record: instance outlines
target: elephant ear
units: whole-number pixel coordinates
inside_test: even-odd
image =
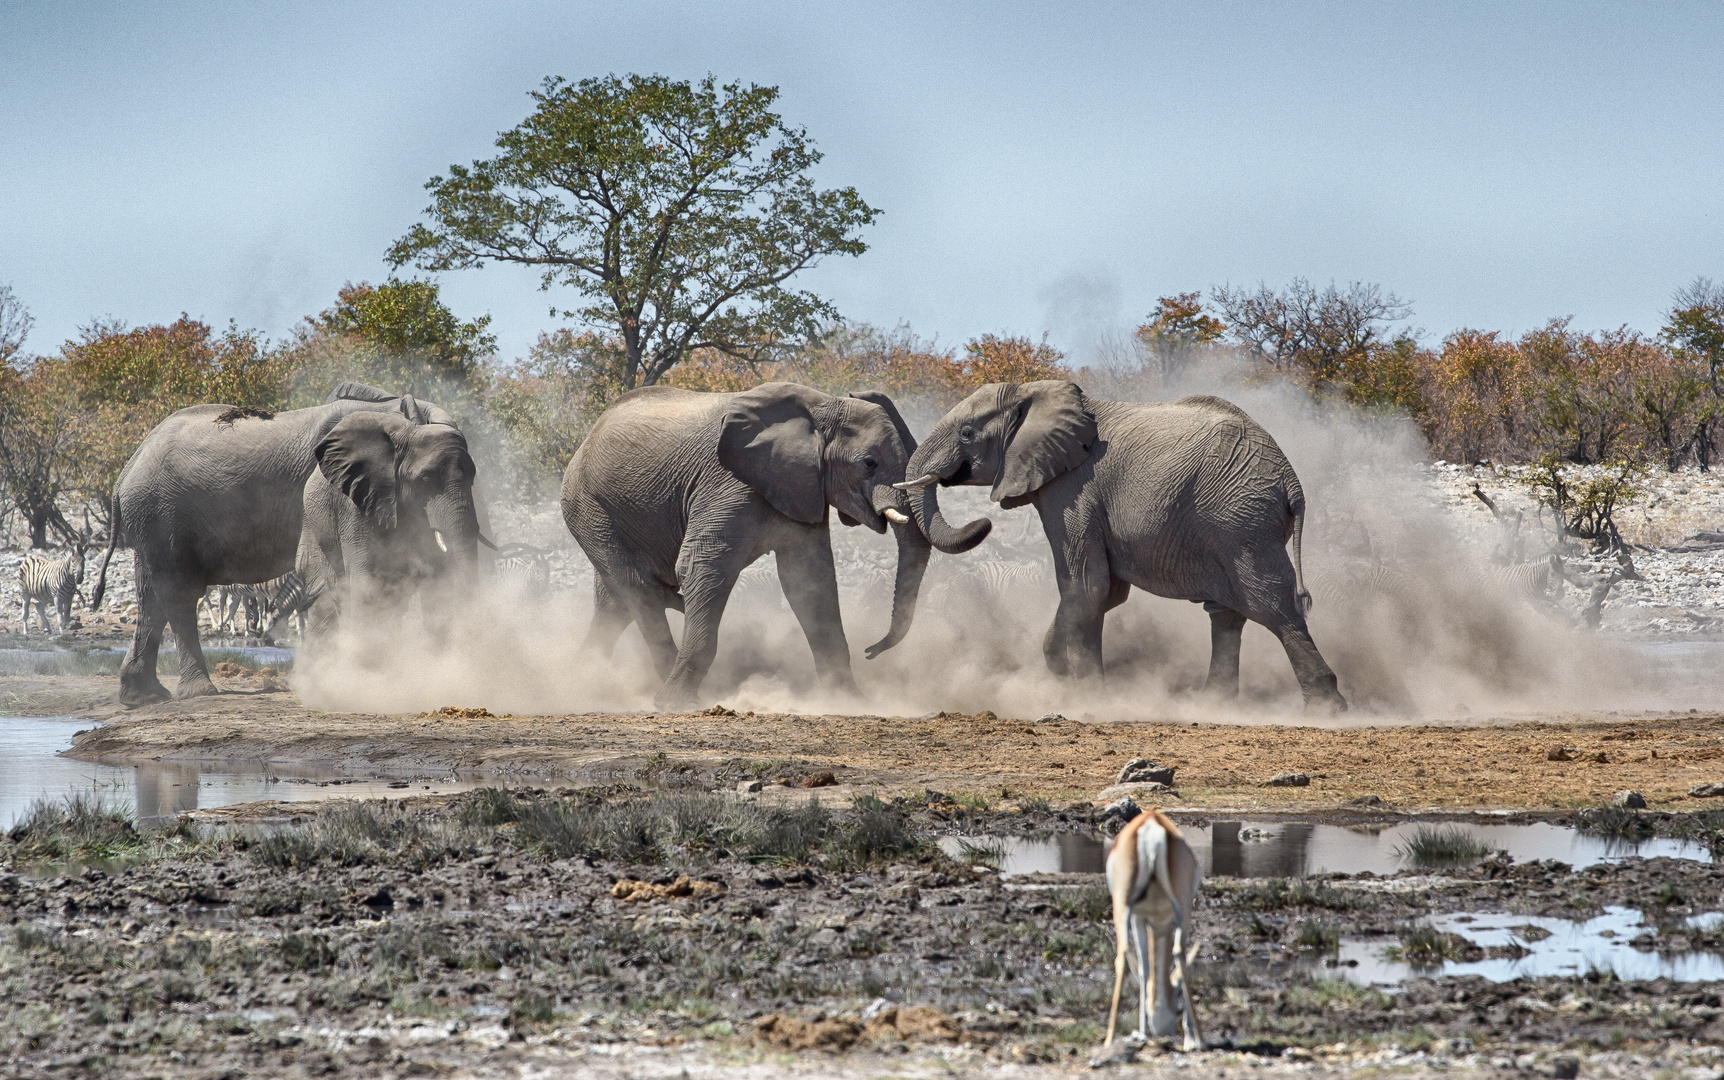
[[[385,412],[362,412],[349,415],[333,427],[314,449],[319,470],[329,483],[337,488],[382,530],[392,530],[396,524],[396,498],[399,439],[412,424],[403,417]]]
[[[812,524],[824,520],[825,506],[823,457],[824,441],[814,423],[813,406],[825,396],[810,388],[786,383],[768,383],[736,396],[723,415],[717,454],[722,465],[762,495],[776,509],[795,520]]]
[[[1081,389],[1069,381],[1051,380],[1020,384],[1020,399],[1014,407],[1014,426],[1007,437],[1001,474],[990,495],[999,502],[1024,497],[1084,462],[1097,435],[1094,418],[1084,407]]]
[[[871,390],[853,391],[849,396],[880,406],[887,414],[900,438],[907,458],[916,451],[918,444],[890,397],[882,392]]]
[[[418,401],[411,393],[401,395],[398,405],[402,416],[410,422],[416,424],[423,424],[426,418]]]

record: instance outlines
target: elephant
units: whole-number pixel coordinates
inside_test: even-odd
[[[362,412],[343,417],[312,449],[317,468],[306,480],[303,492],[303,523],[296,566],[309,600],[307,642],[325,639],[336,629],[342,610],[361,611],[386,622],[395,622],[408,599],[417,591],[427,626],[444,632],[461,598],[473,585],[481,536],[473,493],[476,470],[463,433],[450,424],[417,424],[398,413]]]
[[[214,694],[199,640],[196,606],[211,585],[264,582],[293,570],[302,526],[304,486],[316,466],[313,450],[342,419],[357,412],[395,412],[418,423],[456,425],[453,417],[439,406],[347,381],[336,387],[323,405],[279,413],[217,404],[192,406],[174,413],[149,432],[122,469],[112,500],[110,538],[90,601],[92,610],[101,605],[110,558],[121,543],[134,549],[139,612],[133,640],[121,667],[119,700],[128,707],[170,698],[155,672],[163,628],[172,626],[179,648],[178,698]]]
[[[916,444],[893,403],[883,394],[864,390],[841,398],[791,383],[767,383],[742,393],[705,393],[652,384],[620,396],[599,419],[574,456],[564,476],[561,505],[565,523],[595,568],[595,610],[586,645],[606,656],[631,621],[639,625],[662,685],[654,700],[661,709],[693,703],[716,654],[718,625],[741,571],[767,552],[775,553],[780,586],[813,651],[816,673],[827,687],[854,692],[849,649],[842,626],[829,529],[829,507],[846,526],[861,524],[883,534],[890,521],[899,547],[891,623],[887,636],[865,650],[870,659],[895,646],[910,629],[930,542],[907,515],[907,497],[894,489]],[[934,543],[947,552],[967,550],[983,540],[992,523],[982,518],[963,529],[948,528]],[[682,644],[674,643],[665,613],[671,607],[686,615]]]
[[[1052,550],[1060,603],[1042,646],[1047,667],[1057,675],[1102,676],[1102,632],[1105,613],[1125,601],[1132,585],[1156,595],[1202,603],[1211,618],[1212,652],[1206,687],[1223,698],[1237,696],[1241,635],[1247,619],[1276,634],[1291,662],[1308,707],[1347,708],[1334,674],[1317,649],[1305,622],[1311,596],[1304,586],[1300,552],[1305,505],[1299,480],[1275,440],[1242,410],[1221,398],[1201,396],[1154,404],[1089,399],[1072,381],[985,384],[947,413],[919,445],[908,466],[912,514],[932,539],[948,533],[936,497],[939,485],[992,485],[990,497],[1006,508],[1034,505]]]

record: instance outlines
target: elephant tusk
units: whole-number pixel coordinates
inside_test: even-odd
[[[482,533],[477,534],[478,541],[486,547],[494,551],[498,550],[498,546]]]
[[[896,483],[892,485],[896,490],[913,490],[927,487],[939,482],[940,478],[937,474],[930,472],[916,480]]]
[[[441,551],[447,553],[448,549],[446,544],[440,531],[433,529],[434,540]]]
[[[909,524],[911,519],[906,515],[900,511],[889,507],[882,511],[883,515],[890,521],[896,524],[903,525]]]

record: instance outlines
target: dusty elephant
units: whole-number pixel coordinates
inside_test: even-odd
[[[638,623],[664,685],[657,697],[661,708],[692,703],[716,653],[718,624],[738,575],[758,557],[774,552],[783,591],[809,642],[818,675],[827,686],[853,690],[849,650],[842,625],[828,523],[828,506],[848,525],[862,524],[882,533],[891,520],[899,550],[890,632],[866,652],[870,658],[898,643],[910,627],[930,542],[906,515],[907,499],[891,485],[901,478],[915,442],[888,397],[870,391],[837,398],[796,384],[770,383],[742,393],[718,395],[653,385],[626,393],[603,414],[572,459],[561,490],[564,521],[595,567],[595,612],[587,643],[607,655],[630,622]],[[943,551],[965,550],[980,542],[989,527],[985,519],[934,538]],[[686,624],[680,648],[672,638],[665,611],[683,610]]]
[[[423,617],[433,632],[445,629],[474,580],[481,536],[473,495],[476,470],[462,432],[449,424],[417,424],[394,412],[349,414],[313,447],[317,468],[303,486],[304,513],[297,568],[310,602],[306,620],[310,643],[332,634],[343,611],[360,611],[387,624],[397,622],[408,599],[419,594]]]
[[[1061,601],[1042,650],[1055,674],[1098,675],[1103,671],[1102,632],[1105,613],[1125,601],[1132,585],[1157,595],[1203,603],[1211,618],[1212,652],[1207,686],[1225,696],[1237,695],[1240,642],[1246,620],[1258,622],[1277,636],[1289,657],[1307,704],[1345,709],[1335,676],[1311,639],[1304,617],[1310,603],[1299,562],[1305,500],[1297,476],[1273,438],[1238,407],[1217,397],[1192,397],[1165,403],[1124,403],[1089,398],[1070,381],[985,385],[951,410],[923,440],[908,465],[912,512],[933,537],[946,530],[936,495],[937,485],[992,485],[991,497],[1006,507],[1035,505],[1051,547]]]
[[[313,449],[344,417],[357,412],[395,412],[417,423],[455,424],[453,417],[437,406],[355,383],[342,383],[323,405],[276,414],[210,403],[177,411],[146,435],[121,472],[112,503],[111,536],[91,598],[92,610],[101,604],[109,561],[117,544],[133,547],[139,610],[134,638],[121,668],[120,702],[132,706],[169,698],[155,671],[164,627],[173,626],[179,654],[179,698],[216,693],[207,671],[198,635],[197,604],[211,585],[264,582],[293,570],[301,531],[304,486],[316,466]]]

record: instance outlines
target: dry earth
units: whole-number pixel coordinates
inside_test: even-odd
[[[412,774],[470,771],[561,776],[594,783],[632,775],[651,759],[710,765],[738,758],[830,767],[846,785],[877,787],[889,793],[922,790],[1030,793],[1088,799],[1113,782],[1125,761],[1142,756],[1177,769],[1178,806],[1314,810],[1372,794],[1400,808],[1546,808],[1604,804],[1618,790],[1634,789],[1659,809],[1700,808],[1686,793],[1697,784],[1724,780],[1724,717],[1699,712],[1480,718],[1468,725],[1351,725],[1342,721],[1244,726],[1085,722],[944,713],[920,717],[712,714],[588,714],[548,717],[354,715],[308,712],[290,693],[253,690],[255,676],[229,681],[241,693],[138,710],[88,707],[111,679],[0,678],[0,700],[9,711],[64,715],[76,703],[107,722],[77,737],[72,755],[92,759],[161,759],[293,762]],[[1266,787],[1276,773],[1308,773],[1308,787]]]

